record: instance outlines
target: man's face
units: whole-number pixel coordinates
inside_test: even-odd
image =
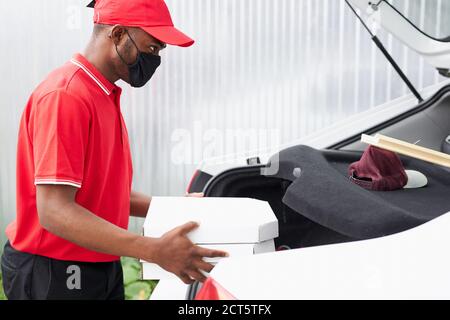
[[[130,81],[128,66],[136,62],[139,52],[150,53],[148,54],[159,55],[160,51],[164,49],[166,45],[139,28],[126,27],[120,26],[114,26],[111,31],[110,36],[114,46],[113,51],[113,62],[116,72],[121,79],[129,83]],[[122,58],[119,57],[119,53]]]

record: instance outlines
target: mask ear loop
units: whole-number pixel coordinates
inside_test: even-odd
[[[131,37],[127,30],[124,31],[127,33],[128,37],[136,48],[138,52],[138,55],[136,59],[136,62],[129,64],[124,60],[122,56],[119,52],[117,46],[117,44],[115,44],[115,48],[116,52],[123,63],[129,67],[131,67],[135,65],[138,62],[140,53],[141,53],[139,49],[134,41]],[[108,36],[111,38],[111,35]]]

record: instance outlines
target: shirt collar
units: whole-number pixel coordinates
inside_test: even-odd
[[[78,53],[74,55],[70,62],[79,67],[100,87],[102,91],[103,91],[108,95],[112,95],[110,94],[121,88],[112,83],[103,76],[100,71],[93,66],[84,56]]]

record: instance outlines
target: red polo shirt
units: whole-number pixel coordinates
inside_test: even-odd
[[[108,81],[104,76],[81,55],[77,54],[62,67],[52,72],[32,93],[21,119],[19,132],[17,156],[17,219],[7,227],[6,232],[11,244],[16,250],[61,260],[92,262],[116,261],[118,257],[91,251],[63,239],[47,231],[40,225],[36,205],[36,184],[62,184],[77,187],[76,202],[96,215],[124,229],[128,227],[132,173],[132,163],[126,127],[120,109],[120,99],[121,89]]]

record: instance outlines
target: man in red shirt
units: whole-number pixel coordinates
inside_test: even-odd
[[[188,283],[205,278],[201,271],[210,271],[213,266],[203,261],[203,257],[226,256],[224,252],[204,249],[194,245],[185,235],[198,226],[191,222],[172,230],[160,238],[148,238],[127,232],[129,215],[145,217],[152,199],[131,190],[132,180],[132,164],[127,131],[120,109],[121,89],[114,84],[120,78],[134,87],[141,87],[147,83],[161,62],[159,52],[168,44],[186,47],[192,45],[194,41],[173,26],[169,11],[163,0],[96,0],[94,10],[94,32],[84,54],[76,54],[69,62],[52,72],[32,93],[21,119],[19,133],[17,156],[17,218],[6,229],[8,240],[2,258],[2,269],[5,292],[9,299],[124,299],[123,277],[119,257],[128,256],[156,263]]]

